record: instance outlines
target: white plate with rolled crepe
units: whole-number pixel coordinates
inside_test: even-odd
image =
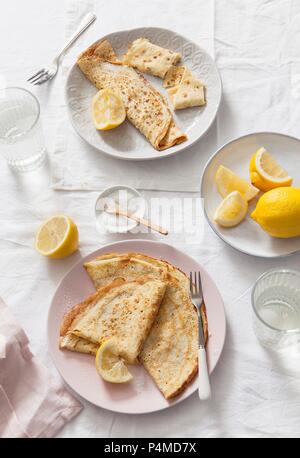
[[[170,113],[178,131],[187,136],[186,140],[165,149],[164,145],[157,148],[133,125],[127,120],[118,128],[103,132],[97,131],[93,123],[91,111],[92,98],[98,90],[86,77],[75,62],[69,73],[66,84],[66,101],[72,124],[76,132],[89,144],[100,151],[108,155],[125,160],[150,160],[174,155],[188,148],[203,136],[215,119],[221,100],[222,88],[221,79],[212,57],[196,44],[172,31],[159,28],[141,28],[128,31],[122,31],[110,34],[100,39],[97,43],[107,40],[112,46],[119,59],[125,55],[133,42],[140,38],[146,38],[153,44],[169,50],[173,53],[180,53],[181,59],[177,65],[186,67],[205,85],[205,105],[173,111],[171,99],[163,85],[164,81],[159,77],[144,73],[143,75],[150,84],[166,98]]]

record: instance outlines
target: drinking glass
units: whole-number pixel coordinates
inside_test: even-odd
[[[35,169],[41,165],[45,158],[46,154],[42,129],[40,118],[40,106],[36,97],[26,89],[15,87],[11,87],[0,90],[0,155],[4,156],[11,167],[18,171],[27,171]]]
[[[300,272],[295,270],[283,269],[275,269],[265,273],[258,279],[253,288],[252,295],[253,316],[254,330],[260,342],[265,346],[276,349],[280,349],[291,345],[300,343]]]

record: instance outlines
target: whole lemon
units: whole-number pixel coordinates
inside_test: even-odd
[[[291,187],[281,187],[269,191],[260,198],[254,211],[251,215],[252,219],[258,223],[263,229],[273,237],[282,238],[288,238],[300,236],[300,189]]]

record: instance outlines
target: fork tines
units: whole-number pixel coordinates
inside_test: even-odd
[[[203,298],[203,291],[202,286],[201,275],[200,271],[196,272],[190,272],[190,290],[192,297],[196,297],[200,299],[201,301]]]
[[[29,82],[34,85],[38,85],[42,84],[47,81],[51,79],[52,79],[53,75],[50,71],[45,69],[41,69],[41,70],[27,80]]]
[[[45,71],[46,70],[42,69],[28,79],[26,80],[29,82],[33,83],[43,76],[45,76]]]

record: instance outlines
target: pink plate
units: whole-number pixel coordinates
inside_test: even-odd
[[[58,350],[59,329],[64,313],[72,306],[86,298],[94,289],[93,285],[83,266],[83,263],[97,256],[110,252],[140,252],[150,256],[166,260],[178,267],[188,274],[192,271],[200,270],[202,274],[204,292],[207,310],[210,337],[207,350],[210,374],[213,371],[221,355],[225,339],[226,323],[224,308],[221,296],[214,282],[205,270],[195,260],[173,247],[167,244],[143,240],[130,240],[110,244],[96,251],[79,262],[64,278],[58,288],[51,304],[48,317],[48,335],[50,351],[55,365],[67,384],[77,393],[90,402],[100,407],[117,412],[131,414],[147,413],[162,410],[182,401],[197,390],[197,377],[183,393],[172,401],[166,401],[142,366],[131,366],[130,369],[134,377],[133,381],[126,385],[115,385],[104,382],[98,375],[96,371],[93,357],[91,356]]]

